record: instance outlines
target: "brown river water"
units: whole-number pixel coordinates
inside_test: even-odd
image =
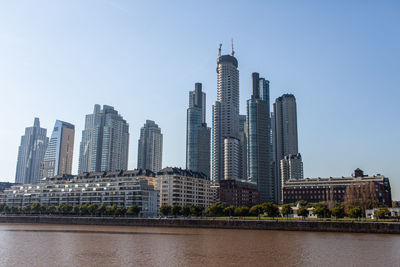
[[[247,230],[168,228],[141,227],[104,226],[48,225],[40,224],[0,224],[0,266],[383,266],[400,266],[400,235],[302,232]]]

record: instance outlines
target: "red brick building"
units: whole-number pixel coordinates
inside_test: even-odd
[[[241,206],[248,206],[250,207],[257,204],[260,204],[260,194],[257,188],[256,184],[242,181],[234,180],[223,180],[219,182],[219,187],[217,187],[217,191],[218,201],[224,202],[228,204],[228,205],[232,205],[236,207]]]

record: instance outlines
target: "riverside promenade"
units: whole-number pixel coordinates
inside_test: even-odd
[[[338,232],[361,233],[373,233],[400,234],[400,223],[396,222],[335,221],[288,220],[256,220],[234,219],[202,219],[180,218],[147,218],[111,217],[80,217],[58,216],[0,216],[0,223],[23,223],[48,224],[94,225],[127,226],[162,227],[202,228],[235,229],[260,230],[308,231],[321,232]]]

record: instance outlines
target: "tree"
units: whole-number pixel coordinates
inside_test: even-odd
[[[16,206],[11,206],[10,209],[10,213],[13,214],[19,214],[20,212],[20,207]]]
[[[0,203],[0,213],[4,212],[6,205],[5,203]]]
[[[80,210],[79,206],[74,206],[72,210],[72,213],[75,215],[79,215],[80,214]]]
[[[164,216],[167,216],[171,214],[171,206],[164,204],[162,205],[161,205],[159,209],[161,214]]]
[[[304,207],[308,205],[308,202],[304,200],[299,200],[297,203],[297,205],[302,206]]]
[[[292,214],[293,211],[290,204],[284,204],[282,207],[281,211],[282,215],[287,217],[287,219],[289,214]]]
[[[23,215],[24,214],[30,214],[31,212],[31,206],[30,205],[26,205],[26,206],[22,208]],[[6,208],[5,211],[7,210]],[[8,207],[7,205],[6,207]]]
[[[171,210],[171,214],[175,216],[175,217],[179,215],[181,215],[181,206],[180,206],[176,204],[172,206]]]
[[[309,212],[307,208],[308,207],[302,206],[300,207],[299,208],[297,212],[298,216],[304,217],[302,218],[305,219],[309,214]]]
[[[42,214],[46,214],[47,212],[47,207],[49,207],[45,204],[42,204],[40,207],[40,213]]]
[[[345,212],[344,205],[340,203],[339,203],[335,205],[330,211],[332,215],[336,218],[343,218],[345,216]]]
[[[194,205],[190,207],[191,211],[191,214],[195,216],[202,216],[204,210],[204,206],[198,205]]]
[[[190,207],[191,206],[186,205],[184,206],[182,206],[180,212],[183,216],[187,217],[191,214]]]
[[[370,181],[369,182],[355,183],[350,184],[346,188],[344,201],[345,207],[346,212],[349,213],[349,208],[356,206],[358,206],[362,209],[361,214],[365,214],[365,209],[370,209],[377,208],[379,203],[375,188],[374,182]]]
[[[33,203],[31,206],[31,212],[34,214],[39,214],[41,210],[41,206],[39,202],[35,202],[37,203]]]
[[[246,206],[242,206],[235,208],[234,213],[237,216],[248,216],[249,214],[249,208]]]
[[[316,214],[318,218],[324,218],[329,217],[329,210],[326,204],[322,203],[318,203],[314,206],[313,213],[315,216]]]
[[[94,215],[95,215],[98,208],[98,205],[95,203],[93,203],[88,206],[88,210],[89,214],[93,216]]]
[[[104,204],[100,204],[102,205],[98,206],[97,211],[96,210],[97,215],[102,216],[104,216],[105,215],[107,211],[107,207],[106,204],[102,203]]]
[[[89,204],[85,203],[87,204],[80,205],[79,210],[80,210],[80,214],[83,215],[88,215],[89,213],[89,209],[88,211]]]
[[[206,211],[207,215],[212,216],[223,216],[224,214],[224,210],[228,205],[226,203],[222,202],[216,202],[208,207]]]
[[[252,206],[249,211],[250,215],[254,216],[258,216],[264,213],[264,210],[262,205],[254,205],[256,206]]]
[[[264,203],[262,205],[264,211],[268,217],[278,217],[280,213],[279,210],[278,206],[272,203],[268,202]]]
[[[120,206],[116,208],[115,213],[116,216],[123,216],[125,215],[127,211],[125,207],[124,206]]]
[[[360,206],[350,206],[347,211],[348,216],[352,218],[360,218],[362,215],[362,210]]]
[[[53,205],[51,205],[47,207],[46,212],[46,213],[51,214],[55,214],[56,212],[56,207]]]
[[[128,215],[132,216],[136,216],[140,213],[141,209],[141,208],[134,204],[134,205],[129,206],[127,212]]]
[[[384,218],[391,215],[391,214],[388,208],[386,207],[382,207],[384,208],[379,208],[379,209],[375,211],[375,216],[380,219]]]
[[[225,216],[233,216],[235,213],[235,207],[232,205],[229,206],[225,208],[224,208],[223,212]]]

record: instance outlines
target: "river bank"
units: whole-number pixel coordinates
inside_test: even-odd
[[[400,234],[400,223],[392,222],[371,222],[349,221],[322,221],[268,220],[206,219],[174,219],[170,218],[166,219],[162,218],[136,218],[118,217],[114,218],[110,217],[78,217],[56,216],[0,216],[0,223],[23,223],[46,224],[60,224],[83,225],[99,225],[122,226],[140,226],[163,227],[201,228],[237,229],[260,230],[308,231],[319,232],[338,232],[361,233],[375,233]]]

